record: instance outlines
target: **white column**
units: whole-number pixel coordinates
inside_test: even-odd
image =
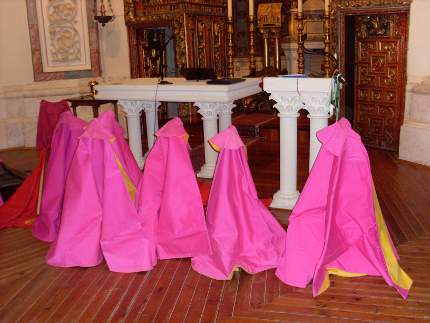
[[[300,115],[297,113],[299,102],[298,97],[277,97],[272,95],[271,98],[278,102],[274,107],[281,113],[277,114],[280,118],[280,190],[274,194],[271,206],[273,208],[292,209],[295,205],[299,196],[299,193],[297,189],[297,117]]]
[[[220,132],[228,128],[232,123],[231,114],[232,116],[232,110],[235,106],[235,104],[231,103],[228,103],[224,104],[219,104],[218,110],[219,118],[219,130]]]
[[[318,94],[309,94],[303,97],[305,104],[305,108],[309,113],[308,117],[310,120],[310,130],[309,165],[309,171],[311,169],[320,149],[321,145],[317,138],[316,133],[321,129],[327,127],[328,123],[328,119],[330,115],[330,106],[329,101],[330,99],[328,93],[320,93]]]
[[[310,171],[317,156],[321,146],[321,144],[317,138],[316,134],[319,130],[325,128],[326,126],[327,128],[329,115],[328,114],[324,115],[314,115],[310,113],[308,117],[310,120],[310,139],[309,166],[309,171]]]
[[[129,145],[132,152],[138,164],[142,169],[144,162],[142,151],[141,126],[140,118],[140,114],[143,108],[141,101],[124,100],[120,100],[119,103],[123,108],[124,112],[126,113],[128,133]]]
[[[147,132],[148,150],[147,154],[151,149],[152,148],[155,141],[155,133],[158,129],[158,122],[157,109],[160,103],[155,101],[146,101],[142,102],[143,111],[145,111],[146,127]]]
[[[202,115],[204,136],[205,163],[197,174],[198,177],[205,178],[212,178],[214,173],[217,157],[217,152],[209,145],[208,141],[211,137],[215,136],[218,132],[217,119],[219,104],[215,103],[201,102],[197,102],[193,104],[199,108],[198,113]]]

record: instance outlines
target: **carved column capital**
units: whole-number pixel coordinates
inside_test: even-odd
[[[195,102],[194,105],[199,108],[197,112],[202,115],[203,119],[203,120],[216,119],[218,115],[218,113],[219,103],[209,102]]]
[[[143,110],[142,101],[130,100],[120,100],[119,103],[123,108],[124,112],[128,115],[126,116],[137,115],[135,116],[139,115],[142,110]]]
[[[290,94],[272,93],[269,97],[277,102],[273,107],[279,111],[278,117],[297,117],[299,109],[302,107],[302,102],[298,94]]]
[[[232,113],[232,109],[236,106],[234,103],[219,103],[217,109],[219,114],[222,115],[228,115]]]
[[[160,102],[156,101],[142,101],[141,104],[142,108],[145,112],[156,112],[160,104]]]
[[[307,95],[302,99],[305,104],[304,108],[309,112],[309,118],[319,118],[317,117],[328,118],[330,115],[330,111],[329,96],[326,94],[317,94],[313,95]]]

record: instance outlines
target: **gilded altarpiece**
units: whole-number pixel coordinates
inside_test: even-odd
[[[226,72],[226,5],[224,0],[194,1],[169,0],[165,1],[156,0],[142,1],[124,0],[125,8],[125,17],[128,28],[130,52],[131,73],[132,77],[146,77],[148,73],[141,73],[150,67],[141,65],[149,61],[144,58],[145,52],[139,49],[139,35],[142,34],[142,30],[154,28],[166,28],[172,31],[174,35],[175,67],[176,75],[180,75],[181,70],[185,68],[198,67],[213,68],[219,76],[224,76]]]

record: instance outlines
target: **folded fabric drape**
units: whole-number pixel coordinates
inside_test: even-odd
[[[77,266],[86,267],[98,265],[104,258],[110,270],[118,272],[133,272],[144,271],[152,269],[156,262],[156,257],[152,242],[146,237],[134,204],[134,197],[136,184],[129,175],[130,171],[125,161],[132,158],[130,150],[124,148],[125,139],[116,137],[113,130],[116,126],[112,124],[115,120],[112,112],[108,111],[91,122],[80,137],[76,151],[72,161],[66,183],[61,221],[57,238],[51,246],[46,257],[48,264],[56,266],[68,267]]]
[[[83,133],[86,122],[74,116],[69,110],[61,114],[54,132],[51,147],[50,155],[45,172],[43,190],[40,210],[39,215],[32,227],[33,236],[43,241],[51,242],[56,239],[60,221],[66,180],[70,165],[78,144],[78,137]]]
[[[220,151],[210,192],[207,210],[207,222],[213,253],[192,258],[192,266],[194,270],[208,277],[221,280],[230,278],[234,269],[239,267],[252,274],[272,268],[277,268],[285,247],[285,231],[269,211],[258,198],[256,190],[248,164],[244,145],[237,132],[236,127],[232,126],[225,130],[209,140],[211,144],[216,150]]]
[[[388,284],[396,289],[405,299],[412,284],[411,278],[399,267],[397,253],[392,243],[381,212],[372,180],[370,164],[367,152],[358,134],[354,132],[346,119],[342,119],[338,122],[321,130],[317,134],[322,146],[300,197],[289,219],[285,253],[276,274],[285,284],[304,288],[313,279],[313,295],[317,296],[328,288],[330,283],[329,273],[347,277],[366,275],[382,276]]]
[[[38,119],[38,123],[36,139],[36,148],[39,150],[50,147],[54,131],[59,119],[61,114],[66,111],[70,111],[69,107],[68,102],[64,100],[56,102],[50,102],[43,99],[40,103],[40,107]]]
[[[165,124],[156,134],[157,139],[146,159],[142,178],[138,188],[136,203],[146,233],[150,235],[155,244],[155,248],[159,259],[180,258],[211,254],[211,249],[205,220],[203,207],[198,185],[191,163],[189,150],[187,145],[188,135],[183,127],[182,122],[178,117]]]
[[[61,114],[69,109],[67,101],[53,102],[42,100],[40,104],[36,142],[36,146],[39,151],[39,162],[32,172],[15,192],[0,209],[0,229],[7,227],[27,227],[32,225],[37,215],[37,208],[39,200],[39,196],[42,177],[45,166],[45,162],[49,155],[50,147],[53,133]]]
[[[0,195],[0,206],[2,206],[4,204],[1,194]]]

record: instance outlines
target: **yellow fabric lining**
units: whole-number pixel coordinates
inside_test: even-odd
[[[115,161],[117,164],[119,168],[125,184],[129,193],[131,199],[132,199],[133,202],[135,198],[136,188],[133,183],[129,177],[126,173],[124,168],[117,156],[115,154]]]
[[[385,223],[375,189],[372,182],[372,188],[375,212],[376,222],[378,230],[378,235],[386,265],[388,273],[392,281],[398,286],[405,290],[409,290],[413,281],[409,276],[399,265],[390,242],[388,230]],[[365,274],[353,273],[348,272],[335,268],[329,268],[327,271],[322,285],[317,295],[323,293],[330,285],[329,275],[333,274],[344,277],[354,277],[365,276]]]
[[[374,202],[376,221],[378,229],[378,234],[385,261],[387,266],[388,273],[393,282],[400,287],[405,290],[409,290],[412,284],[412,280],[409,276],[399,265],[391,244],[388,231],[385,223],[375,189],[372,182],[372,186]]]
[[[210,141],[209,142],[209,143],[214,150],[218,152],[222,151],[221,150],[221,148],[217,145],[214,143]]]
[[[317,296],[327,290],[330,285],[330,281],[329,276],[331,274],[343,277],[357,277],[366,276],[366,274],[349,272],[336,268],[328,268],[325,275],[323,283],[319,291],[318,292]]]

